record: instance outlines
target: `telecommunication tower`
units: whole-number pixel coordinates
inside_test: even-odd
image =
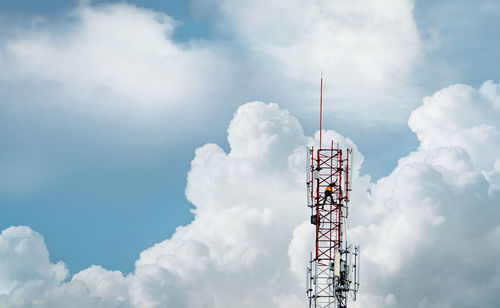
[[[308,149],[308,161],[310,165],[307,175],[308,206],[311,210],[311,223],[316,227],[315,238],[315,251],[311,253],[310,261],[307,270],[307,279],[306,288],[309,301],[309,308],[346,308],[350,297],[355,301],[359,286],[360,253],[359,246],[351,247],[347,241],[347,231],[346,227],[349,209],[349,194],[351,190],[350,185],[351,181],[352,149],[342,149],[332,140],[325,149],[322,145],[322,105],[323,77],[321,77],[320,118],[320,145],[316,150],[312,147]]]

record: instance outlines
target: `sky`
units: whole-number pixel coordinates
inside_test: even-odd
[[[324,76],[324,127],[326,136],[357,149],[350,234],[363,248],[364,272],[359,307],[443,307],[498,306],[499,268],[494,258],[499,252],[500,127],[499,44],[500,5],[493,0],[469,1],[386,0],[366,1],[266,1],[214,0],[172,1],[22,1],[0,1],[0,252],[0,306],[89,307],[233,307],[237,302],[246,307],[304,307],[303,275],[312,237],[305,205],[304,150],[317,141],[320,75]]]

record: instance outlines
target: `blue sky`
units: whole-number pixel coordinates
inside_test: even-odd
[[[131,272],[141,251],[169,237],[178,225],[186,225],[192,220],[191,205],[185,198],[186,177],[196,148],[206,143],[216,143],[228,150],[226,129],[239,105],[256,100],[280,103],[299,119],[309,136],[317,130],[316,106],[319,87],[309,84],[303,87],[312,94],[299,98],[309,100],[307,105],[285,103],[290,97],[282,93],[302,84],[299,79],[290,83],[277,68],[269,72],[272,79],[268,84],[248,77],[255,73],[250,67],[239,72],[247,76],[231,75],[232,93],[208,93],[222,102],[213,106],[184,105],[172,111],[166,123],[149,123],[150,115],[140,115],[136,120],[127,112],[95,112],[84,109],[72,110],[70,101],[86,100],[73,94],[59,95],[60,85],[53,86],[52,81],[33,79],[21,82],[0,80],[0,137],[1,141],[0,166],[13,171],[16,176],[0,183],[0,230],[15,225],[27,225],[44,236],[52,261],[64,260],[72,274],[95,264],[99,264],[108,269]],[[478,88],[485,80],[499,80],[500,58],[498,51],[500,44],[500,8],[495,1],[428,1],[416,0],[414,17],[424,43],[425,63],[417,65],[418,77],[411,82],[419,87],[415,94],[409,95],[413,107],[418,106],[423,98],[451,84],[464,83]],[[327,127],[353,139],[365,157],[362,172],[370,175],[375,180],[389,174],[399,159],[417,148],[418,141],[405,122],[412,108],[407,108],[390,119],[367,124],[361,118],[325,114]],[[180,22],[174,30],[172,40],[182,45],[195,41],[203,45],[210,45],[237,67],[246,67],[245,61],[253,58],[247,45],[234,37],[220,20],[224,18],[210,8],[186,1],[151,1],[132,2],[140,7],[162,12]],[[33,27],[33,20],[43,17],[46,28],[71,25],[67,15],[78,5],[77,1],[23,1],[0,1],[0,38],[3,45],[25,29]],[[107,1],[93,1],[89,6],[99,6]],[[285,88],[280,88],[281,81],[289,82]],[[326,71],[326,78],[335,73]],[[257,60],[260,66],[267,60]]]

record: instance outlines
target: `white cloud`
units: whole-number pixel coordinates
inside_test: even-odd
[[[41,235],[33,231],[27,227],[11,227],[3,230],[0,234],[0,306],[7,307],[23,307],[30,305],[29,301],[34,295],[42,292],[47,289],[53,288],[59,285],[64,278],[69,274],[63,263],[52,264],[49,260],[47,250]]]
[[[491,81],[487,81],[478,90],[466,85],[454,85],[437,92],[431,97],[425,98],[423,106],[413,111],[409,120],[410,128],[417,134],[421,147],[425,150],[430,150],[438,147],[449,146],[457,146],[465,149],[469,154],[475,166],[482,171],[491,169],[500,152],[500,133],[499,129],[500,109],[500,86]]]
[[[475,301],[481,301],[483,306],[493,306],[500,300],[495,296],[480,298],[480,288],[497,288],[498,267],[493,256],[498,255],[498,248],[494,243],[499,240],[491,234],[497,229],[500,212],[498,208],[499,193],[485,175],[495,173],[493,163],[500,155],[500,151],[495,140],[500,124],[496,102],[499,96],[497,85],[487,81],[479,90],[463,85],[451,86],[424,100],[424,104],[413,112],[409,120],[410,126],[419,138],[420,146],[417,151],[401,159],[393,172],[372,186],[372,223],[364,226],[357,226],[352,233],[363,242],[365,263],[374,263],[381,271],[364,273],[368,284],[383,280],[383,288],[391,288],[400,306],[408,307],[420,304],[426,307],[469,306]]]
[[[142,112],[155,114],[159,110],[190,106],[190,113],[196,113],[202,108],[212,114],[214,106],[233,105],[236,97],[238,104],[252,97],[272,98],[283,105],[310,117],[311,106],[317,103],[319,76],[322,69],[325,73],[325,105],[327,116],[346,123],[350,122],[363,127],[374,123],[380,126],[404,123],[410,110],[419,102],[418,74],[414,71],[422,62],[422,42],[413,17],[413,0],[341,1],[226,1],[198,0],[192,5],[217,11],[214,20],[228,35],[219,40],[194,40],[184,43],[175,42],[172,35],[179,25],[166,14],[122,3],[100,5],[82,4],[62,20],[52,19],[37,21],[30,30],[15,29],[16,35],[0,48],[0,62],[4,68],[1,79],[29,86],[34,93],[40,93],[39,86],[51,88],[55,101],[63,97],[65,102],[78,100],[86,102],[78,106],[86,112],[92,112],[96,107],[92,102],[98,102],[99,112],[106,106],[116,113],[126,110],[135,115]]]
[[[180,25],[167,14],[124,3],[93,4],[85,1],[71,11],[53,15],[49,18],[26,18],[24,23],[16,23],[3,28],[0,34],[0,129],[6,141],[0,163],[0,193],[10,198],[20,199],[37,194],[51,182],[58,182],[69,169],[82,165],[95,166],[98,161],[111,168],[129,166],[132,162],[123,163],[116,159],[125,152],[146,153],[150,158],[168,150],[173,143],[183,142],[180,148],[186,144],[187,135],[194,144],[206,130],[207,122],[214,123],[206,115],[221,111],[213,107],[223,105],[218,98],[227,84],[233,68],[219,53],[218,46],[199,39],[180,43],[175,40],[174,32]],[[86,150],[91,148],[100,152],[96,158]],[[179,138],[178,130],[186,134]],[[64,161],[71,161],[66,167]]]
[[[314,140],[305,136],[297,120],[276,105],[255,102],[240,106],[227,131],[231,150],[228,154],[213,143],[197,149],[188,177],[186,196],[195,206],[193,223],[178,228],[172,237],[142,252],[134,273],[127,276],[95,266],[78,273],[68,282],[60,283],[66,274],[63,264],[50,264],[42,237],[25,227],[6,229],[1,236],[0,255],[13,255],[25,265],[22,271],[0,276],[3,304],[13,306],[21,300],[45,307],[63,306],[71,302],[74,306],[119,307],[305,307],[304,271],[312,239],[304,193],[305,146]],[[359,177],[362,154],[356,155],[349,238],[362,245],[362,287],[356,307],[425,307],[496,306],[500,299],[496,291],[500,285],[500,269],[496,259],[500,252],[499,192],[491,178],[498,170],[499,149],[489,143],[500,126],[497,116],[498,85],[488,81],[478,90],[465,86],[453,86],[440,91],[412,113],[410,124],[422,143],[418,150],[403,158],[389,176],[371,184],[368,176]],[[325,139],[333,138],[343,146],[356,147],[350,140],[330,131],[325,131]],[[38,249],[27,256],[15,248],[28,241]],[[479,126],[478,137],[485,122],[487,138],[465,139]],[[0,269],[12,268],[13,257],[0,263]],[[35,289],[31,287],[33,277],[38,276],[43,277]],[[482,153],[486,153],[486,161],[481,161]]]
[[[16,36],[7,41],[0,51],[4,68],[0,76],[5,81],[47,81],[53,87],[61,86],[57,89],[68,96],[67,100],[82,99],[89,104],[97,100],[101,105],[110,104],[116,109],[132,108],[135,112],[154,110],[175,106],[180,103],[198,101],[201,96],[211,94],[219,84],[223,84],[224,76],[229,70],[228,64],[201,42],[176,43],[172,37],[176,22],[166,14],[122,3],[118,4],[92,5],[83,4],[76,8],[61,21],[49,20],[42,20],[30,29],[18,30]]]
[[[279,77],[280,89],[284,87],[283,75],[291,79],[290,84],[299,81],[299,91],[291,89],[294,93],[291,98],[298,96],[304,97],[302,91],[310,92],[306,100],[316,103],[320,71],[324,70],[326,86],[325,92],[330,110],[348,112],[344,116],[354,116],[368,121],[401,122],[406,121],[407,113],[418,103],[415,68],[421,63],[423,52],[423,45],[413,15],[413,0],[340,1],[305,1],[301,0],[283,1],[229,1],[197,0],[199,10],[210,8],[221,29],[250,50],[265,63],[261,70],[273,68],[284,74]],[[387,116],[386,111],[390,111],[391,117]],[[304,106],[304,101],[300,101],[300,106]]]

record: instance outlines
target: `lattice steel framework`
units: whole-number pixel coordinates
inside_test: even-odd
[[[312,253],[308,269],[307,290],[310,308],[331,308],[335,307],[342,308],[347,307],[348,296],[350,292],[354,301],[359,287],[359,248],[355,247],[352,252],[345,239],[345,226],[348,214],[348,207],[350,187],[350,170],[349,161],[352,153],[350,149],[343,150],[333,144],[333,140],[329,149],[318,148],[315,152],[313,148],[308,150],[310,166],[309,175],[307,182],[309,199],[308,205],[311,209],[311,222],[316,228],[314,259]],[[331,193],[326,192],[328,185],[332,188]]]

